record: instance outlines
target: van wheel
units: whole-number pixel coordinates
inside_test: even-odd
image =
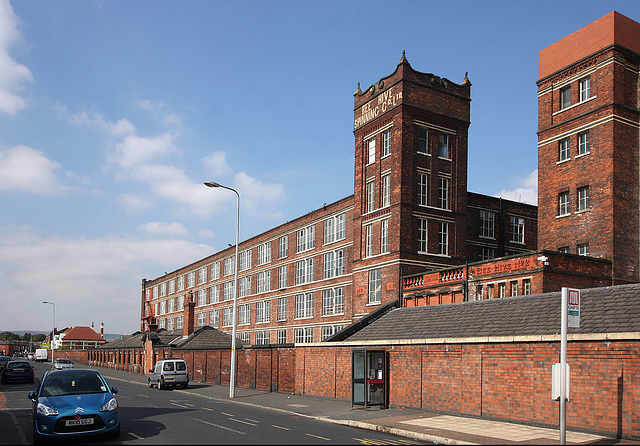
[[[150,379],[148,379],[148,384],[149,388],[153,388],[153,385]]]
[[[157,383],[157,388],[158,390],[162,390],[163,387],[160,380],[158,380]]]

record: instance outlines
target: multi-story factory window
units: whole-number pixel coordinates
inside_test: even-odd
[[[308,259],[304,259],[296,262],[296,284],[302,284],[314,281],[313,280],[314,258],[310,258]]]
[[[168,318],[167,321],[167,330],[174,330],[174,327],[175,323],[174,318]]]
[[[391,185],[390,184],[391,178],[390,174],[386,174],[382,176],[382,207],[385,207],[390,206]]]
[[[187,274],[187,287],[190,288],[195,286],[195,271],[192,271]]]
[[[523,295],[530,295],[531,293],[531,279],[523,279]]]
[[[242,304],[237,306],[238,316],[238,325],[245,325],[250,323],[250,304]]]
[[[562,110],[571,106],[571,90],[570,86],[569,86],[562,88],[560,91],[560,106]]]
[[[392,131],[388,130],[383,133],[383,150],[382,157],[387,156],[391,154],[391,132]]]
[[[286,342],[286,329],[278,329],[277,332],[277,343],[280,344],[285,344]]]
[[[288,254],[288,236],[281,236],[279,240],[279,259],[287,258]]]
[[[278,301],[277,320],[280,321],[286,321],[287,319],[287,297],[281,297],[277,299],[279,300]]]
[[[177,311],[183,311],[184,309],[184,295],[179,295],[177,299]]]
[[[168,281],[168,294],[172,294],[175,293],[175,281],[176,280],[172,279]]]
[[[294,343],[309,343],[313,342],[313,327],[302,327],[300,328],[296,328],[295,330]]]
[[[233,299],[235,295],[235,284],[232,280],[223,284],[223,300],[225,301]]]
[[[171,313],[175,311],[174,308],[174,298],[169,298],[167,301],[167,313]]]
[[[418,252],[426,253],[428,249],[428,220],[424,218],[419,218],[418,237]]]
[[[199,268],[198,273],[198,285],[200,285],[206,283],[207,279],[207,270],[208,268],[206,266],[204,267]]]
[[[584,101],[590,98],[590,77],[585,77],[579,81],[580,97],[580,101]]]
[[[160,304],[159,309],[159,313],[160,315],[164,315],[166,312],[166,301],[161,301]]]
[[[450,158],[449,147],[449,135],[445,134],[440,134],[439,137],[439,157],[444,158]]]
[[[160,284],[160,297],[162,297],[166,296],[166,282],[164,282]]]
[[[296,295],[295,300],[295,319],[308,318],[313,318],[313,293],[311,292],[302,294]]]
[[[480,210],[480,237],[495,239],[495,212],[483,210]]]
[[[498,284],[499,292],[499,297],[501,298],[505,298],[506,296],[506,283],[504,282],[502,282]]]
[[[206,313],[204,312],[198,312],[196,315],[196,326],[199,327],[206,325]]]
[[[559,153],[559,157],[558,158],[559,162],[565,161],[569,159],[570,157],[570,138],[566,138],[558,142]]]
[[[249,249],[244,251],[239,254],[239,271],[243,271],[247,270],[251,268],[251,250]]]
[[[486,247],[482,247],[481,249],[480,260],[490,260],[494,258],[495,258],[495,248]]]
[[[523,218],[511,216],[510,219],[510,241],[518,243],[524,243],[524,220]]]
[[[183,329],[183,316],[180,316],[176,317],[176,329],[179,330]]]
[[[251,276],[244,276],[246,277],[241,277],[238,281],[238,297],[243,297],[247,296],[251,294]]]
[[[266,330],[256,331],[256,345],[264,345],[269,344],[269,332]]]
[[[327,218],[324,222],[324,244],[328,244],[345,238],[345,214],[343,213],[336,216],[331,217]]]
[[[216,310],[211,310],[209,314],[209,321],[211,326],[215,328],[219,328],[219,310],[215,309]]]
[[[270,300],[264,300],[256,302],[256,323],[263,323],[270,322]]]
[[[210,265],[210,280],[216,280],[220,278],[220,262],[218,261],[219,262],[215,262]]]
[[[183,291],[184,289],[184,275],[181,275],[177,277],[177,291]]]
[[[263,265],[271,262],[271,241],[266,243],[262,244],[257,247],[257,265]]]
[[[198,295],[197,300],[197,306],[204,306],[207,304],[206,293],[206,289],[204,288],[197,291]]]
[[[310,250],[315,247],[315,224],[304,228],[297,231],[297,251],[298,253]]]
[[[232,256],[224,259],[224,275],[226,276],[231,275],[235,273],[235,255]]]
[[[211,303],[216,303],[220,301],[220,288],[219,284],[217,284],[210,287],[210,297]]]
[[[324,260],[323,275],[325,279],[337,276],[343,275],[345,272],[345,250],[340,248],[339,250],[328,252],[324,255]]]
[[[238,335],[238,339],[242,340],[241,341],[246,343],[250,343],[250,332],[239,332]]]
[[[330,316],[344,313],[344,287],[337,287],[334,288],[323,290],[323,297],[322,316]]]
[[[271,272],[272,271],[268,270],[257,273],[257,293],[261,293],[265,292],[270,291],[271,277]]]
[[[222,321],[223,327],[227,327],[232,326],[233,316],[233,308],[231,307],[225,307],[223,310],[223,316]]]
[[[369,286],[369,290],[368,297],[369,295],[368,304],[379,304],[381,301],[381,269],[377,268],[369,271],[369,278],[368,282]]]
[[[381,247],[380,251],[382,254],[390,252],[389,251],[389,246],[388,241],[389,243],[388,232],[388,225],[389,221],[390,220],[386,219],[381,221]]]
[[[374,181],[368,181],[366,185],[367,193],[367,201],[366,212],[373,212],[375,209],[375,185]]]
[[[429,175],[426,173],[419,173],[418,188],[418,201],[419,205],[423,206],[427,206],[429,204],[428,199],[428,185]]]
[[[373,253],[373,246],[372,225],[370,224],[366,225],[365,226],[365,257],[371,257]]]
[[[328,325],[322,327],[322,340],[324,340],[332,336],[341,330],[342,330],[343,326],[344,325]]]
[[[569,192],[564,192],[558,193],[558,216],[568,215],[570,213],[569,208]]]
[[[449,179],[441,177],[439,180],[439,198],[438,207],[441,209],[449,209]]]
[[[417,151],[419,153],[429,154],[428,139],[428,130],[424,128],[418,128]]]
[[[278,269],[278,287],[279,289],[283,289],[287,287],[287,273],[288,265],[281,265]]]
[[[583,211],[588,210],[590,205],[589,192],[589,186],[585,186],[577,189],[577,199],[578,203],[577,210],[579,212]]]
[[[518,282],[516,281],[511,281],[511,294],[509,294],[513,297],[518,296],[519,289],[518,286]]]
[[[372,139],[368,141],[368,160],[367,164],[373,164],[375,161],[375,139]]]
[[[578,255],[584,256],[588,256],[589,254],[589,245],[588,243],[584,243],[582,244],[578,244],[577,247],[577,251]]]
[[[581,132],[578,136],[578,155],[584,155],[590,153],[590,136],[589,131]]]
[[[449,224],[445,222],[439,222],[439,255],[449,255]]]

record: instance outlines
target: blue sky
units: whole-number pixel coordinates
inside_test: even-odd
[[[0,330],[48,330],[52,323],[52,308],[41,301],[55,301],[57,328],[104,323],[106,333],[129,334],[139,329],[141,278],[152,279],[218,251],[235,242],[235,193],[202,185],[208,179],[237,189],[241,196],[240,237],[241,241],[353,193],[353,95],[359,81],[363,90],[394,71],[404,49],[412,68],[461,83],[467,71],[472,87],[468,190],[533,203],[537,202],[537,73],[538,51],[613,10],[640,22],[640,1],[628,1],[250,1],[69,0],[61,2],[0,0]]]

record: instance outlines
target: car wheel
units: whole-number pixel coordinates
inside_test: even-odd
[[[153,388],[153,384],[150,379],[149,377],[148,382],[148,384],[149,388]]]
[[[157,383],[157,388],[158,390],[162,390],[163,387],[160,380],[158,380]]]

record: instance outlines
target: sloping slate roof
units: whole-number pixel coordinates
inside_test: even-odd
[[[183,330],[174,330],[170,331],[162,329],[152,332],[147,332],[143,333],[137,332],[131,335],[125,336],[98,347],[104,349],[142,348],[147,337],[151,339],[154,346],[163,346],[186,350],[193,349],[208,349],[231,348],[231,336],[207,325],[198,329],[186,338],[183,338]],[[245,344],[236,338],[236,346],[240,347]]]
[[[85,326],[78,326],[63,330],[65,334],[63,341],[79,340],[92,341],[105,341],[105,339],[99,334],[94,331],[91,327]]]
[[[504,336],[560,335],[561,330],[561,292],[553,292],[544,294],[429,306],[397,308],[391,311],[363,329],[346,339],[347,342],[364,341],[489,337]],[[640,284],[632,284],[581,290],[581,315],[579,328],[568,328],[568,334],[592,334],[634,332],[640,332]]]
[[[210,326],[203,326],[197,330],[190,336],[177,343],[176,348],[179,349],[208,349],[231,348],[232,337],[228,334],[222,332]],[[239,347],[245,344],[238,339],[236,339],[236,346]]]
[[[143,348],[143,333],[137,332],[130,335],[126,335],[98,347],[103,349],[128,348]]]

